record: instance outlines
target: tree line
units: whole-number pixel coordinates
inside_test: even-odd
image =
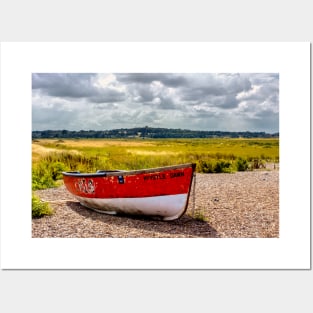
[[[77,131],[63,130],[52,130],[32,131],[32,139],[49,138],[220,138],[224,137],[237,138],[275,138],[279,137],[279,133],[274,133],[270,134],[265,132],[252,132],[248,131],[240,132],[218,131],[202,131],[182,129],[156,128],[147,127],[125,128],[99,131],[93,130],[81,130]]]

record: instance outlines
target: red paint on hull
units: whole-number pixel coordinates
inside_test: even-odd
[[[195,164],[185,164],[178,166],[166,167],[148,170],[111,172],[110,171],[101,173],[87,174],[65,172],[63,175],[64,182],[68,190],[74,195],[87,198],[100,198],[104,199],[121,198],[151,197],[163,195],[189,194],[192,181],[193,173],[195,169]]]

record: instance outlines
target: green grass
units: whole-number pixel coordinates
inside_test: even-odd
[[[101,169],[116,169],[127,170],[147,168],[193,162],[197,164],[196,172],[211,173],[227,173],[246,170],[254,168],[255,164],[262,164],[266,162],[279,162],[279,139],[243,139],[218,138],[214,139],[125,139],[66,139],[60,140],[48,139],[36,140],[33,144],[33,190],[52,187],[62,178],[61,171],[76,170],[83,172],[91,172]]]
[[[32,218],[39,218],[47,215],[51,215],[53,214],[53,210],[50,207],[48,203],[41,201],[39,197],[33,194],[32,197]]]

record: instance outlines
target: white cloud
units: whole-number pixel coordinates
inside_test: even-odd
[[[89,129],[99,130],[117,128],[142,126],[197,129],[202,130],[258,131],[277,132],[279,128],[278,120],[279,104],[279,75],[274,73],[256,73],[182,74],[156,73],[102,74],[61,74],[33,74],[33,130],[54,129],[68,129],[72,130]]]

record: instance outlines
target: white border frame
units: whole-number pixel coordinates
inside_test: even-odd
[[[6,269],[306,269],[310,268],[310,172],[308,167],[310,163],[310,43],[1,43],[1,268]],[[45,239],[31,238],[31,76],[33,72],[168,72],[174,73],[203,72],[245,72],[262,73],[275,72],[280,74],[280,237],[269,239],[113,239]],[[298,161],[301,155],[301,165],[293,166]]]

